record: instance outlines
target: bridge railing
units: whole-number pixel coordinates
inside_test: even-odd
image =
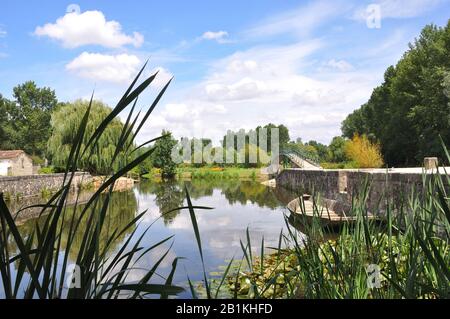
[[[320,166],[320,161],[319,157],[315,155],[298,148],[298,147],[286,145],[287,146],[283,146],[280,150],[280,155],[288,156],[291,154],[293,154],[310,162],[315,165]]]

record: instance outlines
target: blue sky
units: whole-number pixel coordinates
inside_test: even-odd
[[[22,1],[1,0],[0,8],[0,94],[10,97],[14,86],[27,80],[34,80],[41,86],[49,86],[55,90],[59,99],[65,101],[88,97],[95,88],[95,97],[113,106],[142,64],[149,58],[148,74],[159,69],[158,80],[140,100],[140,106],[146,108],[165,82],[174,75],[174,80],[143,132],[141,140],[156,136],[163,128],[170,129],[177,136],[211,137],[217,142],[227,129],[250,128],[270,122],[287,124],[293,138],[313,139],[327,143],[340,132],[340,124],[346,115],[367,101],[373,88],[382,81],[384,70],[396,62],[425,25],[431,23],[443,26],[449,20],[450,4],[449,0],[309,1],[269,1],[265,0],[227,1]],[[380,12],[379,29],[367,22],[376,11],[367,11],[373,3]]]

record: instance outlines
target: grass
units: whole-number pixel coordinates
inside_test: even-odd
[[[339,163],[327,162],[322,162],[320,165],[325,169],[354,169],[359,168],[356,162],[343,162]]]
[[[187,167],[182,167],[178,168],[177,174],[177,178],[184,179],[188,178],[195,179],[232,179],[255,180],[260,178],[260,169],[256,168],[225,167],[218,167],[214,166],[210,167],[202,167],[198,168],[189,166]]]
[[[196,167],[188,165],[183,165],[177,168],[175,177],[180,180],[191,179],[229,179],[252,180],[257,180],[262,178],[259,168],[226,167],[210,166]],[[160,179],[161,176],[160,169],[154,167],[150,172],[142,176],[143,178],[150,179]]]

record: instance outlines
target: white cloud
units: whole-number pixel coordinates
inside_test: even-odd
[[[167,120],[172,121],[178,121],[183,119],[186,118],[189,112],[188,107],[186,104],[180,103],[178,104],[167,104],[165,108],[164,115]]]
[[[137,56],[127,54],[109,55],[105,54],[84,52],[65,66],[67,70],[81,77],[93,80],[120,83],[126,83],[133,79],[137,73],[141,62]]]
[[[381,19],[388,18],[410,18],[419,16],[430,10],[434,8],[443,2],[442,0],[384,0],[380,1],[375,1],[371,4],[377,4],[380,6],[381,14]],[[353,18],[359,20],[366,20],[368,14],[365,7],[360,6],[354,13]]]
[[[227,70],[229,70],[228,71],[237,73],[244,72],[251,72],[255,70],[257,70],[258,66],[257,62],[253,60],[247,60],[243,61],[239,60],[234,60],[229,63]]]
[[[204,32],[201,38],[207,40],[214,40],[220,43],[224,43],[228,40],[225,39],[228,37],[228,32],[224,31],[219,31],[215,32],[211,31],[206,31],[208,32]]]
[[[177,138],[182,136],[211,137],[216,145],[228,129],[235,130],[241,128],[249,129],[261,124],[271,123],[286,123],[290,129],[293,138],[300,136],[305,140],[313,139],[328,143],[332,137],[340,134],[340,123],[350,111],[365,102],[376,83],[381,73],[366,68],[355,70],[347,61],[335,59],[328,60],[324,63],[326,67],[323,72],[310,72],[314,53],[324,48],[325,43],[319,40],[311,40],[288,45],[254,47],[244,51],[240,51],[213,63],[207,76],[200,82],[190,88],[187,95],[179,99],[172,99],[170,103],[158,112],[160,127],[150,124],[147,134],[151,136],[158,134],[161,128],[169,128]]]
[[[43,26],[38,26],[35,30],[34,34],[38,36],[47,36],[53,39],[60,41],[64,47],[70,48],[74,48],[86,45],[99,45],[110,48],[119,48],[125,45],[131,45],[138,47],[142,45],[144,38],[140,33],[134,31],[133,35],[127,35],[122,32],[122,28],[119,22],[113,20],[107,21],[104,15],[101,11],[88,11],[81,13],[73,12],[65,14],[63,17],[58,18],[55,23],[48,23]]]
[[[6,37],[7,33],[8,32],[0,27],[0,38],[5,37]]]
[[[326,22],[330,22],[330,20],[348,10],[349,4],[344,3],[341,1],[311,1],[310,3],[297,9],[277,15],[251,28],[244,33],[251,37],[264,37],[282,34],[285,33],[291,33],[302,36],[306,36],[317,27]]]
[[[330,67],[328,68],[336,69],[340,71],[349,71],[353,69],[353,66],[348,62],[344,60],[340,60],[332,59],[323,64],[326,67]]]
[[[205,87],[205,91],[209,99],[213,101],[236,100],[245,100],[260,97],[265,94],[270,93],[266,89],[264,82],[258,81],[247,77],[242,79],[235,83],[229,85],[217,84],[219,83],[207,84]]]
[[[156,78],[152,81],[151,86],[157,89],[162,89],[168,82],[173,76],[173,75],[170,71],[165,68],[161,67],[158,67],[154,69],[149,73],[152,74],[158,71]]]

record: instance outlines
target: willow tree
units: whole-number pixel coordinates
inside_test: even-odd
[[[83,100],[78,100],[74,102],[66,104],[57,109],[52,115],[51,120],[52,134],[48,142],[48,152],[52,165],[60,169],[64,169],[68,158],[80,124],[90,102]],[[119,154],[115,165],[111,168],[111,163],[116,147],[119,143],[123,126],[123,124],[120,120],[116,119],[110,123],[105,131],[101,136],[94,149],[87,153],[79,160],[78,167],[83,170],[91,173],[100,175],[110,173],[112,169],[117,170],[119,166],[123,166],[127,161],[127,154],[123,151]],[[109,107],[101,102],[97,101],[93,101],[84,139],[83,143],[85,146],[88,142],[88,137],[91,136],[99,125],[111,111]]]

